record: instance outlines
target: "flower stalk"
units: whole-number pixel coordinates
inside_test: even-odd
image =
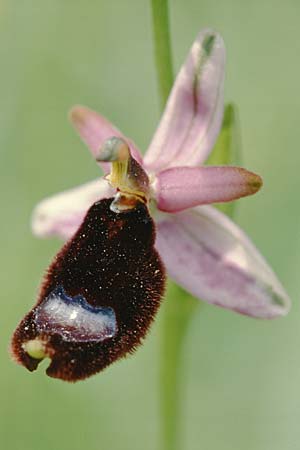
[[[166,301],[163,307],[162,315],[163,319],[162,326],[160,348],[159,394],[161,418],[161,442],[162,450],[180,450],[181,446],[182,418],[180,413],[183,397],[183,372],[182,362],[184,342],[190,321],[195,309],[199,304],[191,295],[173,283],[169,282]],[[163,111],[174,81],[169,26],[169,19],[168,0],[152,0],[152,14],[154,49],[161,109]]]
[[[181,450],[182,434],[182,419],[181,415],[184,392],[183,379],[183,355],[185,338],[195,309],[199,307],[199,302],[183,289],[169,281],[167,293],[167,298],[162,311],[163,318],[160,348],[160,389],[159,393],[161,416],[161,440],[162,450]],[[173,75],[170,34],[169,29],[168,0],[152,0],[152,13],[154,46],[158,85],[162,110],[163,111],[173,83]],[[233,105],[228,105],[225,111],[222,131],[216,144],[215,149],[210,159],[216,165],[235,163],[239,160],[238,156],[239,150],[239,138],[236,126],[236,117]],[[234,202],[220,204],[220,209],[232,218],[234,210]]]
[[[162,112],[170,92],[174,79],[170,39],[169,24],[168,0],[151,0],[154,47],[155,58],[159,93],[161,106]]]
[[[199,303],[183,289],[171,282],[169,282],[166,301],[163,307],[162,316],[162,324],[160,348],[160,368],[159,377],[160,389],[159,394],[161,414],[161,428],[162,450],[180,450],[182,441],[182,406],[184,399],[184,369],[183,360],[185,339],[191,320],[196,308],[199,308]]]

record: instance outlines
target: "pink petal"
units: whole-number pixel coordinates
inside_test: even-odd
[[[290,301],[285,291],[271,269],[255,247],[240,229],[227,217],[211,206],[201,206],[188,211],[166,216],[157,223],[157,248],[161,255],[171,278],[195,296],[210,303],[244,314],[261,318],[271,318],[286,314],[290,306]]]
[[[172,168],[161,172],[157,175],[155,184],[153,185],[158,208],[163,211],[170,212],[176,212],[199,205],[220,202],[227,202],[245,196],[253,194],[259,190],[262,184],[262,180],[259,176],[240,167],[220,166],[207,166],[196,168],[186,167]]]
[[[98,155],[99,149],[105,140],[114,136],[123,138],[128,144],[130,148],[132,156],[141,164],[142,158],[140,152],[133,142],[127,138],[112,124],[104,117],[92,110],[83,106],[74,106],[70,112],[70,120],[82,139],[89,148],[95,159]],[[99,163],[105,173],[109,171],[110,163]]]
[[[66,191],[45,199],[35,207],[32,218],[32,229],[34,234],[39,237],[45,237],[56,236],[67,239],[73,235],[81,223],[88,209],[95,201],[113,196],[115,192],[111,188],[106,180],[102,179],[98,179],[78,187]]]
[[[204,30],[199,34],[190,51],[188,56],[177,77],[169,98],[159,126],[144,159],[146,167],[150,170],[156,171],[166,168],[177,166],[194,166],[203,163],[212,149],[218,135],[221,126],[223,111],[223,91],[225,56],[225,49],[223,41],[219,34],[210,30]]]

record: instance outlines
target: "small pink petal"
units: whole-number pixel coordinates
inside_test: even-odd
[[[271,318],[287,314],[291,302],[276,276],[258,251],[242,231],[227,217],[211,206],[201,206],[188,211],[166,216],[157,223],[157,242],[156,246],[165,264],[170,277],[195,296],[210,303],[248,315],[261,318]]]
[[[71,237],[78,228],[82,221],[88,209],[94,202],[103,198],[108,198],[114,195],[115,191],[111,188],[106,180],[102,179],[98,179],[78,187],[66,191],[45,199],[38,204],[33,211],[32,222],[32,230],[35,235],[39,237],[44,237],[57,236],[63,239],[67,239]]]
[[[224,42],[219,34],[210,30],[204,30],[199,34],[190,51],[188,56],[177,77],[169,98],[159,126],[144,159],[146,168],[153,171],[176,166],[194,166],[203,163],[212,149],[218,135],[221,126],[223,111],[223,91],[225,56]]]
[[[104,117],[92,110],[83,106],[74,106],[69,114],[71,122],[79,134],[81,138],[89,148],[95,159],[98,155],[99,149],[105,140],[114,136],[123,138],[129,145],[132,156],[141,164],[142,158],[140,152],[133,142],[127,138],[112,124]],[[105,173],[109,171],[110,163],[99,163]]]
[[[160,172],[157,176],[153,187],[158,208],[163,211],[170,212],[176,212],[202,204],[206,204],[231,201],[238,198],[256,193],[262,185],[262,180],[259,176],[240,167],[222,166],[205,166],[197,168],[185,167],[173,168]]]

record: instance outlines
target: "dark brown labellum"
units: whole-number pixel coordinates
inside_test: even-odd
[[[116,360],[135,350],[146,334],[159,306],[164,289],[165,278],[163,265],[157,252],[154,247],[155,235],[155,227],[145,204],[138,202],[135,208],[117,214],[110,209],[113,198],[97,202],[91,207],[78,231],[56,256],[45,277],[37,303],[21,322],[13,335],[12,344],[12,352],[15,359],[31,371],[35,370],[44,355],[52,359],[46,372],[49,376],[69,381],[75,381],[86,378],[100,371]],[[38,343],[42,350],[41,355],[28,351],[27,343]]]

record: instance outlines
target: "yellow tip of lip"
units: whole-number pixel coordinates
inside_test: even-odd
[[[39,339],[34,339],[26,342],[22,346],[25,352],[31,357],[35,359],[43,359],[47,356],[45,350],[45,346],[44,342]]]

